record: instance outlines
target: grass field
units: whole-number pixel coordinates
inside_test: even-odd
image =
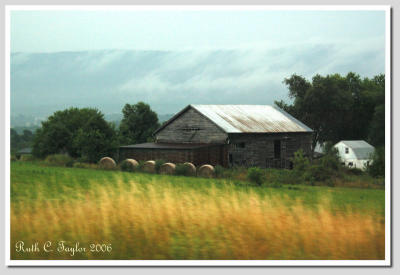
[[[48,167],[35,162],[11,162],[11,259],[254,259],[384,259],[385,227],[384,212],[384,190],[372,189],[285,185],[280,188],[256,187],[243,182],[220,179],[207,179],[73,168]],[[26,251],[37,242],[39,250]],[[47,252],[42,248],[46,243],[53,251]],[[20,245],[19,241],[24,241],[24,250]]]

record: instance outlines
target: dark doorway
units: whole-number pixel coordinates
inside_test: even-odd
[[[275,140],[274,143],[274,158],[276,159],[280,159],[281,157],[281,141],[279,140]]]

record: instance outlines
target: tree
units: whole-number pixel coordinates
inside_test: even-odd
[[[322,143],[329,141],[335,143],[344,139],[366,139],[372,141],[372,145],[378,145],[383,138],[379,135],[383,133],[384,139],[384,120],[382,120],[382,107],[376,107],[384,101],[384,75],[378,75],[372,79],[366,78],[362,80],[359,75],[351,72],[344,77],[338,74],[323,76],[317,74],[312,78],[312,82],[307,81],[304,77],[296,75],[284,79],[283,83],[287,85],[289,90],[289,96],[293,103],[289,104],[282,101],[275,102],[275,104],[303,122],[314,130],[313,147],[314,149],[317,142]]]
[[[11,127],[10,132],[10,147],[12,153],[15,153],[19,150],[27,147],[31,147],[31,144],[33,140],[33,133],[29,130],[24,130],[22,135],[19,135],[17,131]]]
[[[160,126],[157,114],[152,110],[148,104],[142,102],[138,102],[137,104],[132,105],[126,104],[122,110],[123,118],[120,124],[119,130],[120,140],[121,144],[129,144],[142,143],[151,140],[153,132]]]
[[[75,158],[82,158],[91,162],[95,162],[102,157],[111,154],[117,146],[115,129],[109,123],[104,120],[103,114],[96,109],[88,108],[70,108],[65,110],[56,112],[42,123],[42,127],[37,130],[35,136],[33,146],[33,154],[38,157],[44,157],[51,154],[56,154],[65,153]]]

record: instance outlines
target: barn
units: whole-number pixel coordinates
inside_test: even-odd
[[[265,105],[188,105],[160,127],[154,134],[155,142],[122,146],[119,150],[119,159],[133,158],[138,160],[161,159],[176,163],[191,162],[196,165],[209,164],[227,167],[238,166],[256,166],[264,168],[292,168],[291,158],[297,150],[302,149],[307,156],[311,156],[311,147],[313,131],[308,127],[284,111],[275,106]]]
[[[342,162],[342,164],[351,168],[355,168],[365,170],[367,165],[372,164],[372,155],[376,149],[371,145],[363,140],[342,140],[333,146],[338,150],[338,154]]]

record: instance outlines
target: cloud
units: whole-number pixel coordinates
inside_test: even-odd
[[[184,106],[191,103],[216,104],[273,104],[274,100],[287,99],[287,89],[281,81],[295,73],[310,78],[316,74],[340,73],[345,74],[352,70],[365,78],[384,72],[384,38],[375,37],[353,43],[339,42],[304,42],[272,48],[255,47],[254,49],[244,48],[227,50],[193,51],[123,51],[113,50],[89,52],[71,52],[44,54],[11,54],[11,98],[12,110],[19,112],[29,112],[40,106],[51,109],[67,106],[94,106],[106,113],[119,112],[125,103],[134,103],[141,100],[147,102],[159,113],[174,113]]]

